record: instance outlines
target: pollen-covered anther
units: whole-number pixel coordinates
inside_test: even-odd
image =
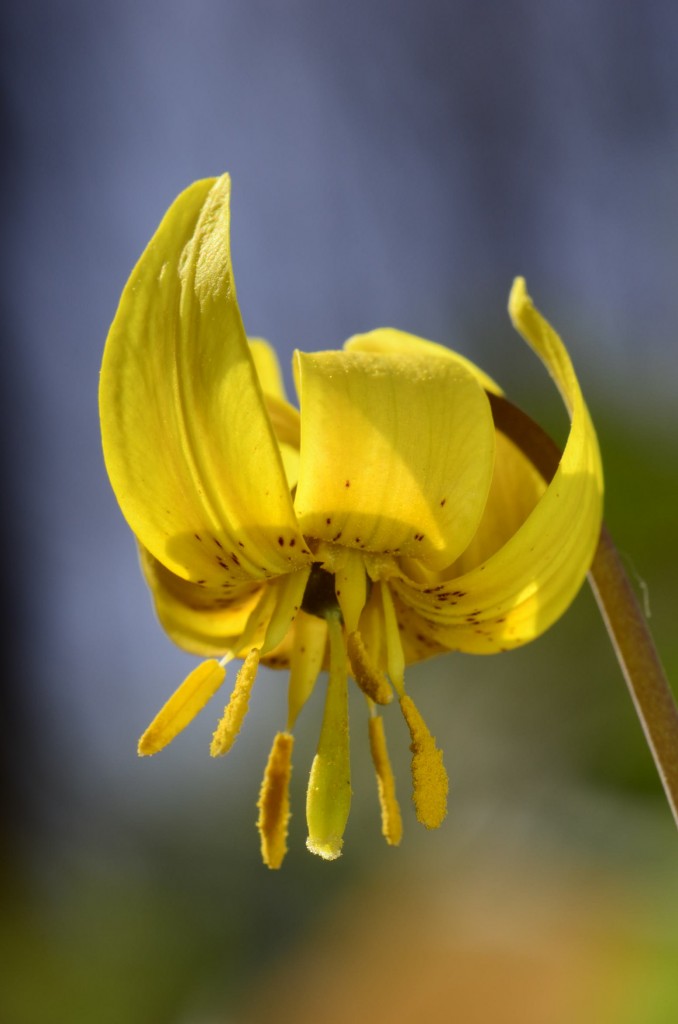
[[[374,715],[368,719],[370,748],[377,778],[379,803],[381,808],[382,832],[388,844],[395,846],[400,844],[403,829],[401,814],[395,791],[395,781],[386,744],[383,720],[380,716]]]
[[[401,709],[410,733],[411,741],[412,763],[413,801],[418,821],[430,829],[439,827],[447,814],[447,797],[449,786],[447,773],[444,766],[442,752],[436,745],[435,740],[411,698],[405,694],[400,699]]]
[[[264,774],[258,803],[259,815],[257,826],[261,839],[261,850],[264,863],[271,869],[279,869],[287,851],[287,839],[290,814],[289,787],[292,767],[291,761],[294,739],[290,732],[279,732],[275,737]]]
[[[259,649],[255,648],[249,652],[238,674],[235,686],[229,702],[213,736],[210,751],[212,757],[222,756],[230,750],[238,735],[249,707],[250,696],[258,668],[260,655]]]
[[[222,684],[225,677],[224,664],[212,658],[199,664],[186,678],[156,716],[139,740],[138,751],[140,756],[153,755],[162,749],[195,718]]]
[[[361,636],[358,630],[348,634],[346,642],[349,661],[352,674],[362,691],[377,704],[384,705],[391,702],[393,693],[388,681],[384,674],[378,670],[371,660]]]

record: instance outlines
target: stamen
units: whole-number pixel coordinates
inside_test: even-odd
[[[367,580],[364,562],[362,556],[349,548],[344,548],[341,553],[341,559],[335,570],[335,581],[336,595],[342,614],[347,634],[351,634],[357,631],[361,613],[367,600]]]
[[[360,633],[356,630],[347,636],[347,648],[350,665],[353,676],[364,693],[376,703],[383,705],[390,703],[393,695],[387,679],[376,667],[372,662],[366,649]]]
[[[248,651],[254,648],[260,649],[268,632],[272,617],[276,609],[278,598],[278,587],[274,584],[270,584],[263,587],[259,600],[252,610],[242,633],[238,640],[237,652],[238,656],[243,656],[242,652]]]
[[[238,735],[249,707],[249,700],[259,664],[260,654],[259,649],[255,648],[249,652],[238,674],[233,692],[228,704],[213,736],[210,749],[211,757],[223,756],[230,750]]]
[[[330,643],[330,673],[325,708],[318,750],[313,762],[308,785],[306,810],[308,830],[307,848],[327,860],[333,860],[340,856],[343,843],[343,835],[349,814],[351,798],[347,678],[348,668],[342,628],[339,615],[328,615],[328,628]]]
[[[311,614],[301,613],[295,623],[295,635],[291,658],[288,692],[288,714],[287,729],[292,730],[300,711],[310,696],[318,675],[322,668],[327,640],[327,622]]]
[[[404,697],[404,679],[405,659],[392,596],[387,583],[381,581],[381,590],[385,631],[388,671],[390,679],[400,698]]]
[[[310,572],[309,568],[290,574],[282,579],[276,588],[276,604],[269,622],[261,649],[261,655],[264,656],[276,647],[284,638],[296,616],[300,608]]]
[[[155,717],[139,741],[138,752],[140,756],[153,755],[162,749],[194,719],[222,684],[226,673],[223,663],[210,659],[199,664],[186,678]]]
[[[387,651],[387,660],[389,675],[398,694],[401,709],[410,732],[412,759],[413,802],[418,820],[430,829],[439,827],[447,814],[448,777],[444,766],[442,753],[436,746],[435,741],[414,703],[404,690],[404,675],[405,659],[392,596],[388,585],[382,581],[381,588]]]
[[[279,869],[287,851],[288,824],[290,816],[289,786],[291,774],[291,760],[294,738],[289,732],[279,732],[274,740],[265,771],[257,806],[260,812],[257,824],[261,839],[261,850],[264,863],[271,869]]]
[[[370,746],[372,758],[377,776],[378,794],[381,809],[382,827],[382,832],[388,844],[396,846],[401,842],[403,828],[401,814],[395,791],[395,781],[387,749],[384,728],[383,717],[373,714],[368,721]]]
[[[386,666],[385,628],[384,623],[383,606],[379,587],[372,586],[372,591],[361,616],[360,623],[360,633],[372,663],[377,666]],[[386,674],[386,667],[381,670]]]
[[[400,699],[400,706],[409,730],[411,739],[413,798],[417,819],[429,829],[438,828],[447,814],[448,777],[443,762],[443,756],[421,715],[408,695],[403,694]]]

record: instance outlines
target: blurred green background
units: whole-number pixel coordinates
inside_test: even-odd
[[[285,712],[285,676],[261,672],[244,732],[226,761],[210,762],[207,747],[222,698],[158,759],[137,760],[136,738],[194,661],[173,648],[154,621],[129,534],[105,478],[99,448],[95,387],[103,343],[124,280],[174,194],[197,177],[229,170],[234,177],[233,250],[240,302],[248,331],[269,337],[287,365],[293,348],[337,347],[351,333],[388,323],[451,345],[474,359],[560,437],[565,420],[550,381],[508,324],[504,307],[513,275],[524,272],[536,301],[568,343],[598,430],[606,472],[606,519],[643,602],[670,679],[678,678],[676,603],[678,467],[675,251],[677,233],[678,15],[672,3],[382,3],[132,2],[88,3],[6,5],[2,12],[3,150],[3,407],[5,663],[1,681],[0,1020],[3,1024],[247,1024],[316,1021],[670,1024],[678,1018],[678,875],[675,829],[597,609],[586,587],[562,622],[529,648],[491,659],[450,656],[411,669],[408,684],[444,751],[452,785],[448,818],[438,833],[424,833],[409,806],[407,731],[391,715],[388,736],[405,818],[404,844],[396,851],[383,844],[362,704],[354,699],[352,722],[353,805],[342,859],[329,865],[305,852],[304,792],[323,713],[318,693],[302,715],[296,740],[290,851],[280,873],[260,865],[254,807],[271,739]]]

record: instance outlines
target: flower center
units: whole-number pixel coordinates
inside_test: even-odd
[[[335,590],[335,576],[321,567],[318,563],[313,563],[302,600],[301,609],[308,614],[324,619],[330,614],[338,612],[339,608]]]

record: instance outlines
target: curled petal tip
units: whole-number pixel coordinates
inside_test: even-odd
[[[518,316],[521,309],[525,303],[530,301],[527,289],[525,278],[521,276],[517,276],[514,280],[511,289],[509,297],[508,306],[509,315],[514,323]]]

